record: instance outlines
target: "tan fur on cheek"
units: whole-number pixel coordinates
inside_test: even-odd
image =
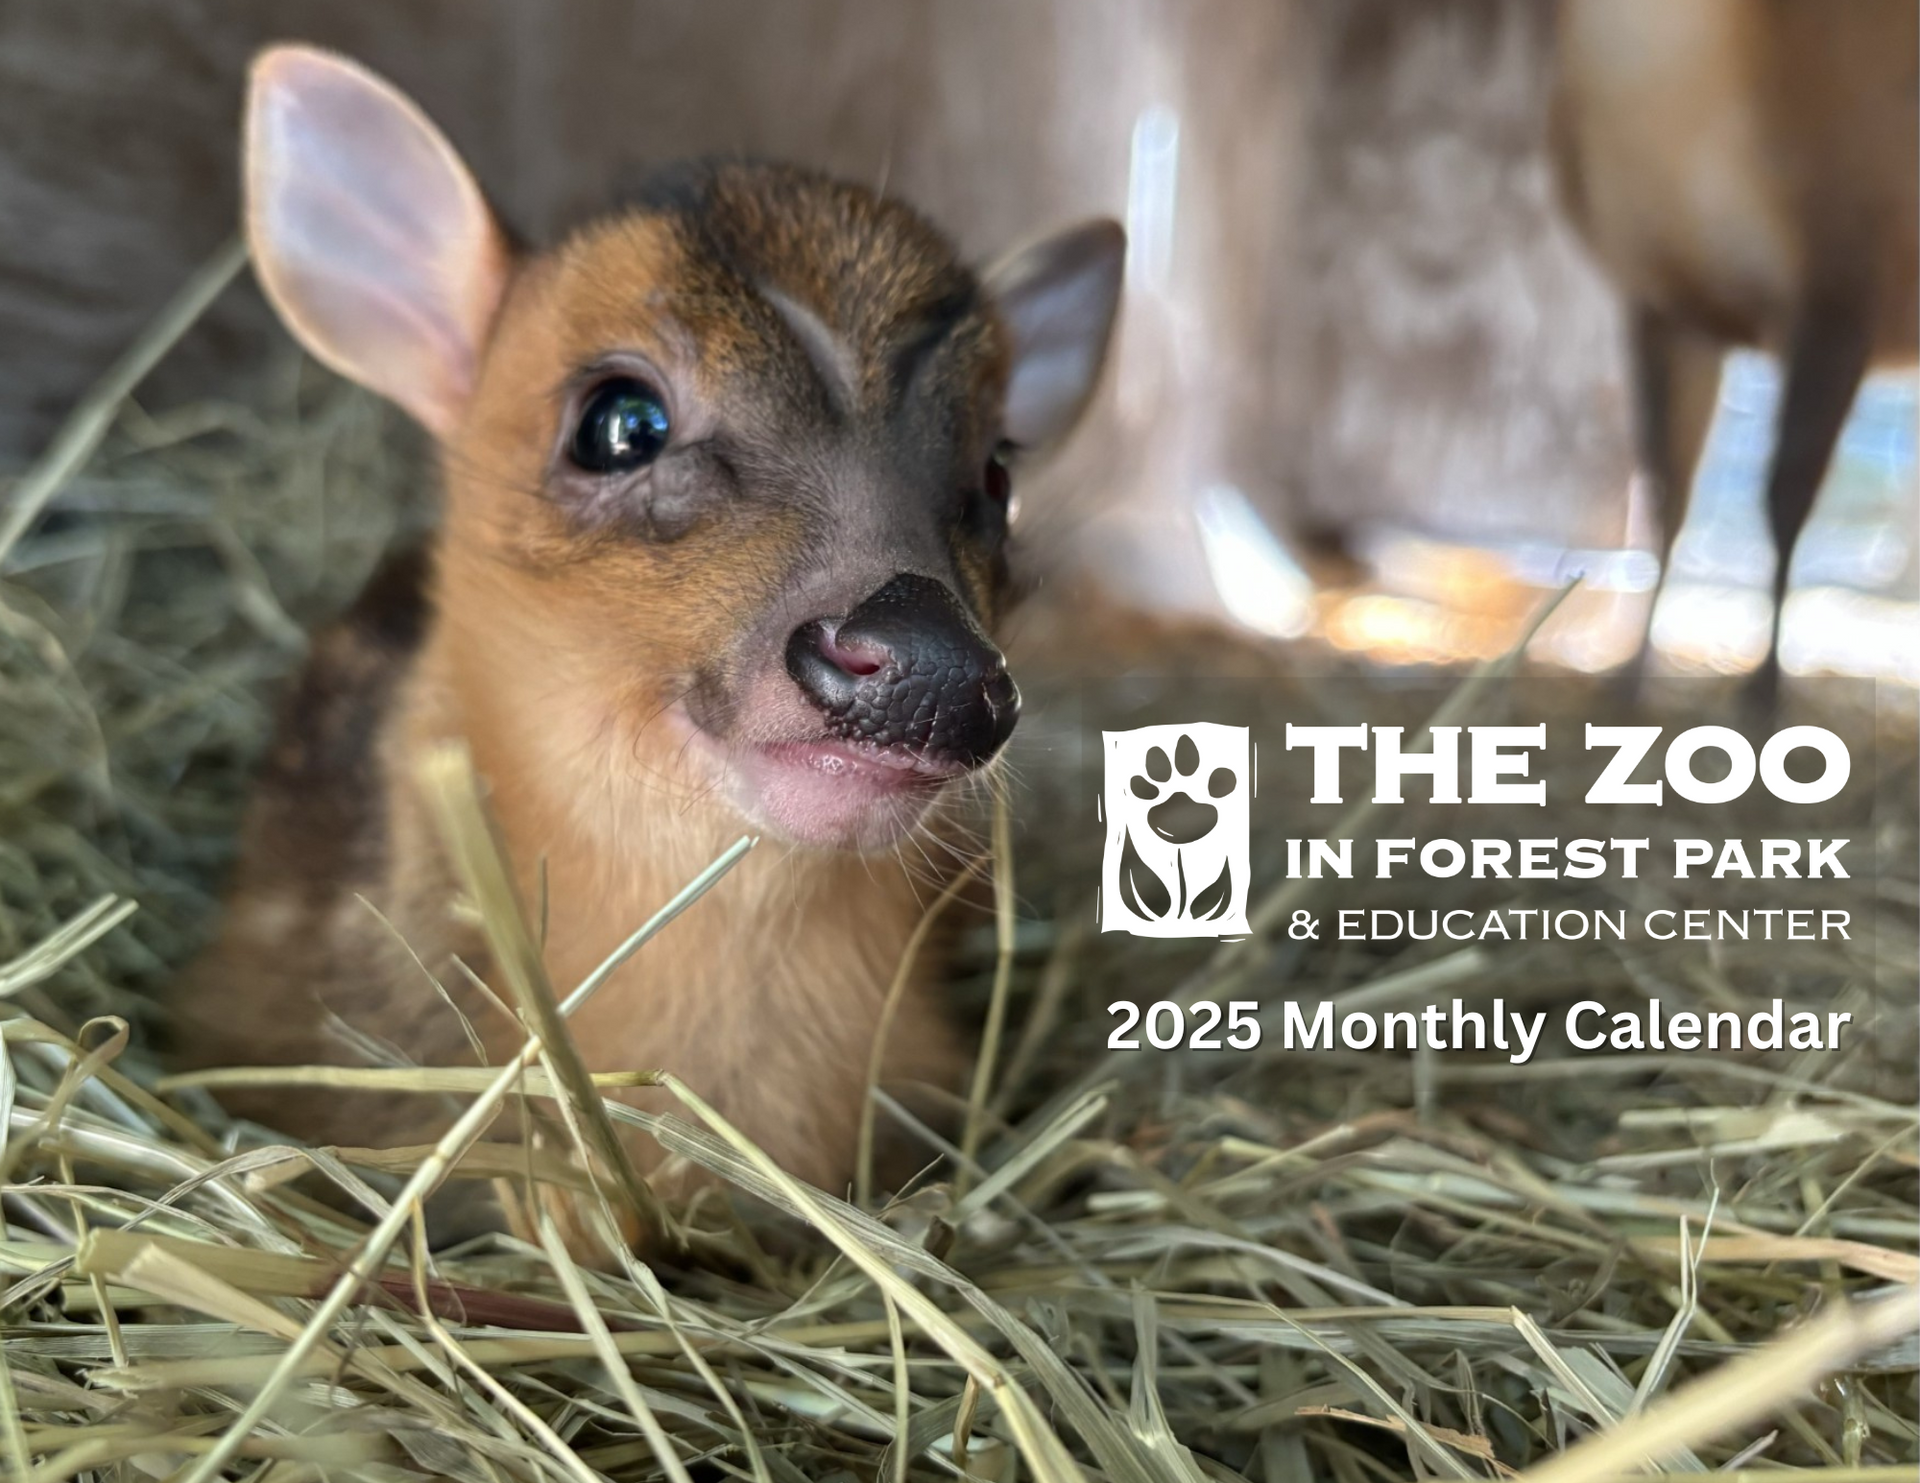
[[[679,540],[651,541],[635,520],[580,518],[558,473],[569,413],[566,389],[583,367],[615,351],[635,351],[663,364],[685,351],[652,310],[661,296],[647,286],[674,263],[657,232],[640,222],[608,235],[616,261],[575,249],[555,261],[538,261],[512,285],[473,405],[443,458],[447,487],[439,598],[449,636],[486,655],[462,666],[468,683],[550,695],[562,687],[612,697],[635,695],[644,708],[694,670],[723,663],[750,616],[777,590],[802,538],[797,518],[779,511],[714,505]],[[701,377],[676,365],[677,403],[684,408],[710,394]],[[635,481],[635,505],[646,499],[645,475]]]

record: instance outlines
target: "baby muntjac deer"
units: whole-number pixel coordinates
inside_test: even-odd
[[[1564,204],[1606,272],[1628,301],[1639,456],[1671,551],[1715,405],[1723,350],[1732,345],[1758,346],[1784,358],[1785,388],[1765,495],[1776,555],[1774,638],[1752,692],[1770,706],[1778,685],[1777,636],[1792,555],[1863,374],[1878,359],[1912,359],[1917,345],[1916,255],[1920,253],[1920,4],[1898,0],[1562,0],[1552,147]]]
[[[999,753],[1016,723],[1020,696],[989,633],[1006,600],[1010,458],[1060,440],[1090,399],[1114,321],[1125,242],[1116,224],[1096,220],[1037,243],[976,278],[937,231],[903,204],[795,167],[737,162],[678,167],[548,252],[521,253],[501,231],[459,157],[411,101],[355,64],[314,49],[277,47],[254,65],[244,141],[247,227],[259,281],[289,328],[318,359],[406,409],[436,438],[445,498],[440,529],[423,561],[388,569],[344,622],[320,637],[283,720],[246,828],[222,936],[182,984],[180,1040],[199,1064],[306,1064],[381,1056],[428,1066],[504,1062],[526,1033],[452,963],[489,974],[479,935],[450,910],[457,889],[415,778],[421,750],[449,738],[469,745],[526,902],[544,904],[545,965],[563,994],[745,830],[768,838],[698,910],[640,952],[571,1023],[589,1068],[674,1071],[793,1173],[835,1191],[850,1179],[880,1005],[928,898],[924,842],[908,838]],[[420,1096],[278,1094],[233,1096],[235,1109],[317,1143],[372,1145],[426,1141],[448,1115]],[[888,1036],[886,1082],[955,1089],[962,1045],[925,976],[909,988]]]

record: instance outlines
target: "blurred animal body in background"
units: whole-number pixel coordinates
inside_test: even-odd
[[[1875,361],[1910,360],[1916,349],[1916,209],[1920,202],[1920,9],[1910,0],[1686,0],[1565,0],[1561,12],[1551,148],[1565,207],[1627,304],[1639,460],[1670,554],[1714,413],[1724,353],[1748,345],[1781,356],[1786,380],[1764,491],[1775,555],[1773,641],[1754,681],[1755,696],[1770,701],[1778,682],[1778,632],[1795,548],[1862,379]]]

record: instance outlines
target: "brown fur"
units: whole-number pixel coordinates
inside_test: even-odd
[[[180,987],[181,1049],[197,1064],[314,1063],[359,1059],[328,1027],[333,1017],[420,1065],[472,1064],[466,1020],[493,1065],[519,1046],[523,1032],[453,965],[489,973],[480,940],[449,911],[456,889],[415,783],[413,763],[427,744],[458,737],[469,743],[528,902],[546,898],[546,965],[563,994],[747,827],[661,718],[673,702],[711,690],[719,710],[745,635],[791,629],[794,594],[835,571],[829,515],[805,501],[758,498],[745,464],[764,481],[828,466],[843,445],[882,446],[899,411],[902,357],[926,361],[915,392],[941,425],[915,455],[981,461],[991,447],[1007,360],[999,326],[941,238],[905,208],[797,170],[731,165],[665,188],[658,201],[600,222],[513,270],[464,418],[445,440],[446,515],[420,585],[394,571],[344,623],[322,637],[288,707],[247,826],[223,935]],[[710,896],[629,962],[573,1024],[590,1069],[671,1069],[795,1173],[830,1189],[847,1184],[878,1008],[932,887],[924,837],[880,856],[763,844]],[[615,350],[636,350],[685,374],[715,421],[750,431],[716,452],[742,490],[726,511],[661,529],[552,497],[551,451],[577,369]],[[380,1145],[424,1142],[453,1115],[429,1098],[263,1092],[232,1097],[234,1109],[322,1144]],[[964,1056],[922,967],[892,1027],[886,1081],[954,1090]],[[832,326],[853,356],[853,405],[831,408],[804,354],[749,284],[770,282]],[[972,607],[990,615],[1002,571],[998,542],[949,528],[947,554]]]
[[[1776,599],[1784,598],[1789,561],[1861,378],[1872,360],[1910,360],[1915,352],[1920,207],[1920,7],[1903,0],[1563,0],[1552,142],[1557,175],[1568,212],[1629,305],[1640,455],[1672,547],[1714,408],[1722,352],[1730,345],[1758,346],[1784,357],[1787,385],[1766,496],[1778,559]],[[1771,650],[1757,684],[1769,698],[1778,675]]]

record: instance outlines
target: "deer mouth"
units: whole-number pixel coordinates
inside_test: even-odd
[[[797,741],[782,741],[749,748],[732,759],[736,799],[747,811],[784,837],[802,845],[863,851],[888,848],[918,825],[949,785],[972,770],[968,765],[901,748],[864,745],[830,737]]]
[[[695,750],[721,782],[721,791],[751,825],[799,846],[867,853],[888,849],[913,830],[956,782],[978,770],[966,760],[906,746],[886,746],[822,733],[816,721],[805,733],[723,739],[687,715],[682,718]]]
[[[772,743],[759,750],[778,766],[812,769],[825,775],[881,787],[937,786],[972,771],[971,766],[958,760],[945,760],[907,748],[865,745],[833,737],[803,742]]]

